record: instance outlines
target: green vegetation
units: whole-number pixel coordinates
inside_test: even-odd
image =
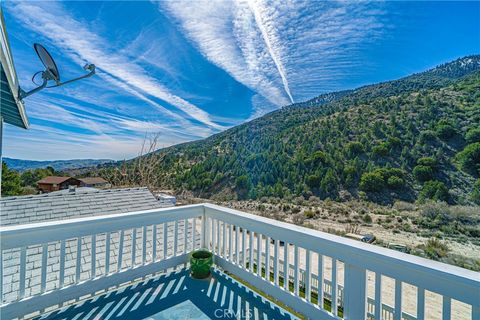
[[[37,187],[36,182],[47,176],[58,175],[65,175],[61,172],[56,172],[53,168],[49,166],[45,168],[31,170],[27,170],[21,173],[18,172],[9,168],[5,162],[2,162],[2,196],[7,196],[24,195],[33,194],[37,193]]]
[[[2,196],[7,196],[18,195],[22,193],[22,190],[20,177],[19,173],[13,170],[10,170],[7,166],[5,162],[2,162],[2,186],[1,190]]]
[[[465,138],[468,143],[471,143],[480,142],[480,127],[476,128],[472,128],[467,131]]]
[[[405,183],[403,179],[404,173],[401,169],[385,168],[378,168],[371,172],[367,172],[363,174],[361,178],[359,187],[361,191],[380,192],[386,188],[395,189],[399,189],[404,187]]]
[[[435,127],[435,131],[438,137],[444,140],[446,140],[452,138],[456,133],[456,131],[454,127],[449,123],[445,120],[440,120]]]
[[[467,145],[464,150],[463,150],[457,154],[457,159],[459,163],[462,170],[470,173],[473,175],[480,176],[480,142],[478,142]]]
[[[480,69],[477,64],[466,64],[459,60],[434,69],[399,80],[321,96],[306,102],[289,106],[201,141],[183,144],[163,149],[152,155],[161,159],[155,169],[155,180],[152,186],[190,192],[195,196],[221,200],[273,198],[291,199],[296,197],[341,200],[353,198],[364,198],[381,204],[392,204],[398,200],[410,202],[428,199],[446,200],[450,203],[472,203],[475,197],[474,184],[479,175],[480,142],[478,142],[480,117]],[[115,165],[104,165],[99,173],[112,182],[114,174],[120,174]],[[473,56],[472,61],[480,61],[480,56]]]
[[[430,238],[423,247],[423,249],[427,257],[434,260],[439,260],[442,258],[446,257],[450,249],[449,249],[447,245],[436,238]]]
[[[423,228],[445,235],[454,237],[465,236],[478,241],[480,240],[480,215],[478,211],[478,207],[462,206],[450,206],[445,203],[439,202],[428,202],[422,206],[422,207],[420,216],[415,219],[413,223]]]
[[[427,181],[424,185],[420,193],[419,197],[421,200],[430,199],[440,201],[447,201],[449,197],[448,189],[447,188],[443,182],[430,180],[432,181]]]
[[[471,200],[475,203],[479,205],[480,205],[480,179],[478,179],[475,184],[473,190],[471,194]]]

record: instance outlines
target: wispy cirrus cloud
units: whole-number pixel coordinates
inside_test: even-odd
[[[276,107],[288,104],[291,100],[282,88],[276,67],[266,47],[261,33],[256,26],[255,18],[251,10],[246,2],[222,1],[201,1],[175,2],[160,2],[160,10],[164,10],[178,23],[188,39],[190,39],[207,59],[227,72],[238,81],[264,97]]]
[[[272,18],[274,14],[270,12],[270,8],[260,1],[248,0],[248,4],[254,16],[257,26],[261,33],[267,49],[276,67],[281,78],[286,93],[293,104],[294,101],[289,86],[286,73],[280,54],[281,54],[282,44],[277,33],[277,29]]]
[[[110,48],[107,41],[90,30],[83,24],[73,18],[56,3],[44,3],[38,4],[30,2],[9,3],[9,10],[20,21],[30,29],[43,35],[65,51],[69,56],[80,64],[86,61],[96,64],[99,68],[99,75],[113,84],[131,93],[155,106],[160,111],[171,117],[181,120],[189,118],[204,124],[216,130],[224,129],[224,127],[212,121],[208,113],[191,103],[172,93],[162,84],[152,77],[140,66],[130,61],[129,58],[115,53],[115,48]],[[177,113],[148,98],[149,95],[164,101],[177,108]]]
[[[260,115],[274,108],[294,102],[293,95],[299,100],[307,99],[324,91],[338,90],[345,78],[355,73],[355,68],[366,63],[358,53],[369,44],[380,38],[386,30],[383,18],[382,3],[331,1],[324,2],[256,0],[237,0],[235,1],[208,1],[182,2],[174,1],[161,3],[160,8],[168,13],[180,26],[187,38],[191,40],[208,59],[229,73],[236,79],[263,97],[252,100],[264,102],[254,111],[254,116]],[[264,103],[265,99],[274,105],[266,108]]]
[[[34,58],[31,45],[34,41],[44,43],[51,51],[68,79],[87,61],[97,64],[99,75],[65,87],[43,91],[26,99],[27,111],[32,123],[30,131],[16,131],[9,126],[5,128],[5,154],[11,157],[46,159],[80,157],[103,157],[121,159],[137,154],[146,132],[162,132],[162,141],[165,146],[206,137],[223,129],[257,117],[288,104],[309,99],[325,92],[355,88],[361,85],[397,78],[461,56],[478,52],[478,45],[470,40],[476,36],[478,4],[465,2],[459,3],[339,1],[267,0],[186,0],[157,2],[127,1],[3,1],[2,6],[20,83],[28,90],[31,75],[40,69],[40,63]]]

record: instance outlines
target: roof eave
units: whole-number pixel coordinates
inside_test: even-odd
[[[3,16],[3,12],[0,6],[0,41],[1,45],[0,56],[1,63],[4,69],[4,72],[11,90],[14,97],[15,102],[17,106],[20,117],[22,120],[22,127],[26,130],[29,126],[29,122],[23,101],[19,97],[19,92],[20,88],[10,49],[9,42],[5,26],[5,22]]]

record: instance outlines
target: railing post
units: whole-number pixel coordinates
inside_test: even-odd
[[[205,214],[206,209],[204,205],[203,207],[203,211],[201,225],[201,248],[206,248],[206,212]]]
[[[344,319],[365,319],[366,313],[366,269],[346,263],[344,263],[345,272],[344,287]]]

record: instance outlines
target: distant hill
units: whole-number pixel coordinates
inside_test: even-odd
[[[381,203],[391,203],[397,199],[412,201],[429,198],[454,203],[468,203],[480,201],[480,75],[480,54],[455,60],[432,69],[397,80],[365,86],[357,89],[325,94],[305,102],[291,105],[203,140],[174,146],[160,150],[155,155],[162,159],[155,169],[155,182],[159,187],[191,192],[195,195],[219,199],[253,199],[269,196],[284,198],[301,196],[337,199],[362,198]],[[114,165],[99,168],[101,175],[108,177],[125,170],[116,170]]]
[[[44,161],[26,160],[7,158],[3,158],[3,160],[7,165],[8,167],[17,171],[23,171],[31,169],[45,168],[48,166],[53,167],[57,171],[63,171],[72,169],[76,169],[88,167],[94,167],[98,165],[110,163],[114,162],[114,160],[106,159],[82,159],[62,160]]]

